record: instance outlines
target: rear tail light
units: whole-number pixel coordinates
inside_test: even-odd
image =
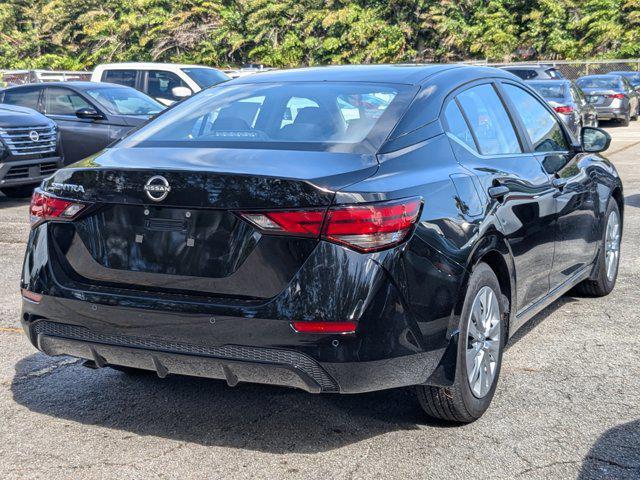
[[[574,110],[572,106],[556,106],[558,107],[554,107],[554,110],[559,113],[564,114],[569,114],[573,113]]]
[[[45,221],[54,219],[71,220],[77,216],[85,207],[85,204],[70,201],[51,196],[47,194],[38,191],[34,191],[31,201],[30,208],[30,219],[32,227],[37,225]]]
[[[273,233],[320,238],[343,245],[361,252],[371,252],[381,250],[399,244],[407,237],[418,218],[422,202],[420,198],[407,199],[358,205],[336,206],[325,209],[319,209],[240,213],[244,218],[266,233]]]
[[[613,99],[621,99],[625,98],[625,94],[621,93],[616,93],[614,94],[610,94],[606,96]]]

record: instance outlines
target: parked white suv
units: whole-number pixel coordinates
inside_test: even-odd
[[[214,68],[197,65],[158,63],[146,63],[130,62],[98,65],[92,73],[91,81],[114,83],[135,88],[165,105],[170,105],[201,90],[230,79],[226,74]]]

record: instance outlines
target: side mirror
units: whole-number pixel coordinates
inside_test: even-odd
[[[192,95],[192,93],[191,89],[181,86],[176,87],[172,88],[171,92],[174,97],[182,99],[188,97]]]
[[[105,118],[104,117],[104,116],[94,109],[90,108],[82,108],[76,111],[76,115],[78,118],[85,119],[97,120]]]
[[[581,146],[584,151],[594,153],[605,151],[609,148],[611,141],[611,136],[605,131],[599,128],[586,126],[581,129]]]

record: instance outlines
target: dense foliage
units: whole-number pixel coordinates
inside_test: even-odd
[[[459,1],[405,0],[116,0],[0,0],[0,68],[33,68],[86,69],[105,61],[170,61],[199,63],[224,67],[253,62],[279,67],[318,64],[441,61],[484,59],[503,61],[534,58],[563,59],[594,57],[618,58],[640,56],[640,0],[463,0]]]

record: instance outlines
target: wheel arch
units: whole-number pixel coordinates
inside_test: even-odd
[[[464,276],[459,289],[458,299],[452,320],[451,331],[457,330],[457,325],[463,306],[469,280],[475,266],[482,262],[488,264],[495,274],[507,303],[504,307],[508,315],[507,320],[508,329],[510,320],[514,318],[516,301],[516,284],[517,280],[513,258],[511,251],[506,240],[500,232],[493,229],[477,241],[468,258]]]
[[[624,198],[622,188],[618,185],[612,190],[611,197],[616,201],[620,214],[620,218],[621,226],[624,227]]]

